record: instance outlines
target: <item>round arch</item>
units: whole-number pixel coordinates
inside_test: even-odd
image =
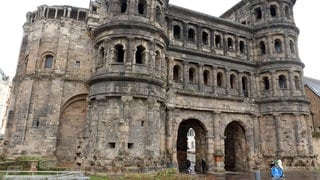
[[[240,171],[247,170],[248,168],[248,152],[246,135],[246,131],[243,124],[241,122],[235,121],[231,121],[226,127],[224,132],[225,140],[225,169],[228,171]]]
[[[77,156],[78,140],[81,136],[83,130],[85,126],[86,114],[86,107],[87,109],[86,99],[87,95],[83,94],[72,97],[67,101],[66,101],[64,105],[61,109],[61,111],[57,135],[56,151],[55,153],[57,160],[57,166],[72,167],[75,165],[75,160]]]
[[[201,163],[201,159],[206,160],[206,155],[208,150],[207,146],[208,147],[206,138],[207,130],[205,126],[200,120],[194,119],[188,119],[182,121],[179,126],[178,131],[176,144],[177,156],[177,160],[180,173],[181,172],[186,172],[187,168],[188,148],[188,140],[187,135],[190,128],[194,130],[195,135],[195,139],[194,164],[194,171],[199,172],[203,171],[202,170]]]

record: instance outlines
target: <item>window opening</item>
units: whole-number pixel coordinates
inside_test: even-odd
[[[298,90],[300,90],[300,81],[298,76],[295,76],[294,80],[295,82],[295,88]]]
[[[223,83],[223,75],[220,71],[217,75],[217,85],[218,87],[222,87]]]
[[[295,53],[295,46],[293,41],[291,39],[289,43],[291,53]]]
[[[133,149],[134,147],[134,143],[128,143],[128,149]]]
[[[215,35],[215,45],[217,48],[221,48],[221,36],[219,35]]]
[[[57,18],[59,18],[63,17],[64,13],[64,10],[62,9],[58,9]]]
[[[264,77],[263,80],[264,86],[264,90],[269,90],[270,88],[269,78],[268,77]]]
[[[36,122],[36,127],[39,127],[40,125],[40,123],[38,119]]]
[[[176,81],[180,81],[180,67],[177,65],[175,65],[173,69],[173,80]]]
[[[109,142],[108,144],[109,148],[115,148],[116,144],[115,142]]]
[[[202,43],[206,45],[208,44],[208,33],[206,32],[202,32]]]
[[[71,11],[70,18],[75,19],[73,20],[77,20],[77,16],[78,14],[77,10],[73,9]]]
[[[127,9],[127,1],[126,0],[122,0],[121,3],[121,13],[125,13]]]
[[[203,77],[204,85],[209,85],[209,71],[207,70],[206,69],[203,73]]]
[[[246,77],[242,77],[242,87],[243,93],[245,97],[248,97],[248,81]]]
[[[92,6],[91,9],[91,13],[93,14],[97,14],[97,7],[96,6]]]
[[[195,79],[194,75],[195,77],[195,70],[192,68],[190,68],[189,71],[189,81],[190,83],[194,83]]]
[[[176,25],[174,27],[174,38],[177,39],[181,39],[181,30],[180,26]]]
[[[195,39],[195,32],[191,27],[188,31],[188,40],[193,42]]]
[[[156,21],[160,21],[161,19],[161,9],[158,5],[156,8]]]
[[[53,65],[53,56],[51,55],[46,55],[45,58],[44,68],[49,69],[51,69]]]
[[[270,13],[272,17],[276,17],[277,15],[277,6],[275,5],[271,5],[270,8]]]
[[[257,20],[261,20],[262,18],[262,12],[260,7],[254,9],[255,19]]]
[[[144,121],[141,121],[141,127],[144,127]]]
[[[138,45],[136,52],[136,57],[135,55],[136,59],[136,64],[143,64],[145,59],[145,49],[141,44],[139,47]]]
[[[156,69],[160,69],[161,59],[160,52],[158,51],[156,51],[155,62],[155,67]]]
[[[86,18],[86,12],[81,12],[80,10],[79,15],[78,21],[79,20],[80,21],[84,21]]]
[[[284,75],[280,75],[279,78],[279,85],[280,89],[284,89],[288,87],[287,86],[286,77]]]
[[[282,46],[281,41],[282,40],[276,39],[274,44],[275,48],[275,52],[280,53],[282,52]]]
[[[115,53],[114,55],[116,59],[116,62],[123,63],[124,61],[124,49],[123,45],[119,44],[115,46],[115,50],[114,54]]]
[[[243,54],[245,53],[245,45],[244,41],[240,41],[239,45],[240,53]]]
[[[55,13],[56,13],[55,9],[49,9],[48,18],[53,18],[51,19],[55,18]]]
[[[232,38],[228,38],[227,40],[228,50],[232,51],[233,49],[233,39]]]
[[[145,14],[146,2],[147,1],[141,0],[140,0],[138,6],[138,13],[142,15]]]
[[[264,41],[260,41],[259,44],[260,53],[262,54],[266,54],[266,46]]]
[[[230,75],[230,87],[231,89],[235,89],[236,82],[236,78],[234,74]]]
[[[285,15],[287,19],[290,19],[290,14],[289,7],[287,6],[285,6]]]
[[[75,67],[78,68],[80,68],[80,61],[76,61],[75,63]]]

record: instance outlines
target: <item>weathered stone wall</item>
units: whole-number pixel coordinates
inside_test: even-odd
[[[313,149],[314,147],[313,151],[314,149],[314,153],[316,156],[316,160],[318,168],[320,165],[320,139],[318,138],[313,138]]]

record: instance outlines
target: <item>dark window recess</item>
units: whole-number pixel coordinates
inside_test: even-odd
[[[228,38],[227,40],[228,50],[232,51],[233,49],[233,39],[232,38]]]
[[[278,39],[276,39],[274,44],[275,48],[275,52],[280,53],[282,52],[282,44],[280,40]]]
[[[287,84],[286,77],[284,75],[280,75],[279,78],[279,85],[280,89],[286,89],[287,88]]]
[[[208,33],[206,32],[202,32],[202,43],[206,45],[208,44]]]
[[[215,38],[215,45],[217,48],[221,48],[221,36],[220,35],[216,35]]]
[[[78,68],[80,68],[80,61],[76,61],[75,63],[75,67]]]
[[[264,86],[264,90],[269,90],[270,89],[270,85],[269,78],[268,77],[264,77],[263,80]]]
[[[120,62],[120,63],[124,62],[124,49],[123,45],[119,44],[115,46],[115,56],[116,62]]]
[[[127,4],[126,0],[122,0],[121,3],[121,8],[120,6],[121,13],[125,13],[127,9]]]
[[[277,15],[277,6],[275,5],[271,5],[270,8],[270,13],[272,17],[276,17]]]
[[[203,81],[204,85],[209,85],[209,71],[207,70],[206,69],[203,73]]]
[[[243,54],[245,53],[245,45],[244,41],[240,41],[239,46],[240,53]]]
[[[138,6],[138,13],[142,15],[145,14],[146,2],[147,1],[141,0],[140,0]]]
[[[189,81],[190,83],[194,83],[194,76],[195,72],[193,68],[190,68],[189,71]]]
[[[221,72],[220,71],[217,75],[217,85],[218,87],[222,87],[223,83],[223,76]]]
[[[133,149],[134,147],[134,143],[128,143],[128,149]]]
[[[256,8],[254,10],[255,19],[257,20],[261,20],[262,18],[262,12],[260,7]]]
[[[108,145],[109,148],[115,148],[116,144],[115,142],[109,142]]]
[[[264,41],[260,41],[259,45],[260,53],[262,54],[266,54],[266,46]]]
[[[140,45],[139,47],[138,45],[136,52],[136,57],[135,55],[136,59],[136,64],[143,64],[145,59],[145,49],[144,47]]]
[[[180,81],[180,67],[177,65],[175,65],[173,69],[173,80],[176,81]]]
[[[141,127],[144,127],[144,121],[141,121]]]
[[[44,68],[49,69],[51,69],[53,65],[53,56],[52,55],[49,55],[45,56]]]
[[[176,25],[173,27],[174,33],[174,38],[177,39],[181,39],[181,30],[180,26]]]
[[[195,31],[193,29],[189,29],[188,32],[188,40],[194,42],[195,40]]]

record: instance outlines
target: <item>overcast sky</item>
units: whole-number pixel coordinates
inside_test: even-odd
[[[24,0],[20,1],[6,0],[2,2],[2,7],[0,12],[1,18],[0,39],[0,67],[11,79],[15,74],[16,67],[23,31],[22,26],[25,21],[25,16],[27,12],[36,10],[37,6],[44,4],[51,5],[70,5],[88,8],[89,6],[89,0]],[[294,10],[296,24],[300,30],[299,41],[299,52],[301,60],[306,64],[304,71],[305,76],[311,77],[316,79],[320,79],[320,74],[317,69],[320,64],[320,56],[316,54],[320,51],[320,25],[319,14],[317,14],[320,4],[320,0],[297,0]],[[241,0],[169,0],[169,3],[215,16],[217,17]]]

